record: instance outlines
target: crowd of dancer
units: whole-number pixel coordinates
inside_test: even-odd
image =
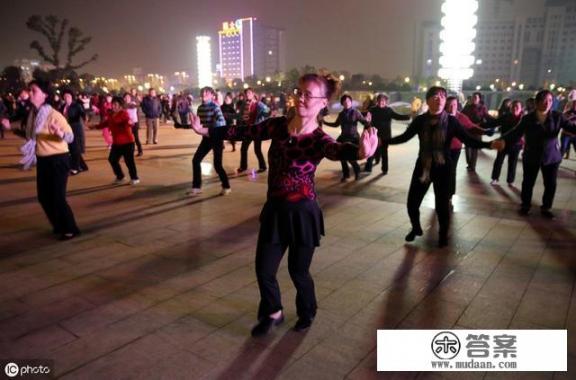
[[[466,148],[467,170],[476,171],[477,149],[498,149],[491,176],[492,184],[497,186],[504,159],[508,158],[507,183],[514,185],[516,166],[522,150],[523,178],[519,214],[526,215],[530,212],[533,189],[539,170],[544,178],[544,193],[540,210],[543,217],[553,218],[552,208],[560,162],[567,155],[576,135],[576,97],[567,103],[563,112],[553,110],[554,96],[549,90],[541,90],[525,106],[519,99],[506,99],[494,117],[489,113],[480,93],[474,93],[463,108],[456,96],[449,96],[445,88],[434,86],[425,93],[426,111],[419,114],[400,114],[389,108],[386,94],[380,94],[362,112],[356,109],[351,96],[345,93],[340,99],[342,110],[333,122],[326,120],[331,99],[339,92],[339,81],[330,75],[307,74],[301,77],[293,94],[271,102],[258,96],[252,87],[235,96],[206,87],[200,90],[201,103],[195,113],[192,107],[193,97],[184,94],[166,99],[151,88],[143,98],[133,89],[121,97],[106,95],[92,103],[92,98],[63,90],[61,99],[55,97],[49,82],[34,80],[22,91],[10,111],[0,109],[1,127],[24,138],[22,165],[27,169],[36,165],[38,199],[56,234],[65,241],[81,234],[65,196],[68,177],[89,170],[83,158],[85,150],[84,124],[89,122],[89,128],[102,130],[104,140],[109,149],[109,161],[117,184],[126,180],[119,162],[123,157],[133,186],[140,182],[135,156],[143,156],[144,150],[139,137],[140,114],[145,119],[147,144],[159,144],[159,119],[172,117],[176,128],[190,129],[203,137],[192,158],[192,188],[186,193],[192,197],[201,194],[202,179],[201,162],[212,150],[215,170],[221,182],[221,195],[231,194],[230,180],[223,166],[224,143],[241,141],[240,160],[236,173],[242,173],[248,169],[248,148],[253,143],[259,172],[269,171],[267,198],[261,213],[256,253],[256,271],[260,293],[258,320],[252,331],[252,336],[261,336],[284,321],[280,291],[276,277],[281,258],[288,250],[288,270],[296,289],[297,331],[307,330],[313,322],[317,307],[313,280],[309,270],[314,252],[324,234],[323,216],[317,201],[314,177],[321,160],[325,158],[342,162],[342,182],[350,179],[349,162],[356,180],[360,179],[360,160],[366,159],[364,171],[370,173],[375,165],[381,164],[381,176],[389,172],[389,146],[403,143],[418,135],[419,146],[408,192],[407,206],[411,229],[404,239],[409,242],[423,234],[419,208],[429,187],[433,185],[439,229],[438,246],[448,246],[451,214],[451,198],[456,192],[456,170],[463,143]],[[409,120],[408,127],[400,135],[392,136],[391,120]],[[341,135],[335,140],[324,130],[324,126],[341,128]],[[261,149],[264,140],[271,140],[267,163]],[[483,140],[483,135],[493,135],[497,129],[501,136],[488,142]],[[365,127],[358,131],[358,122]]]

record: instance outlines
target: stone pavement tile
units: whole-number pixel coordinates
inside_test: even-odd
[[[126,318],[151,306],[152,306],[152,301],[133,293],[132,295],[118,299],[114,301],[84,312],[60,322],[62,326],[73,333],[78,336],[85,336],[96,331],[100,331],[107,326],[122,319]]]
[[[177,348],[155,336],[146,336],[129,343],[114,351],[86,363],[81,366],[70,371],[58,371],[58,375],[68,379],[77,378],[137,378],[146,374],[147,370],[153,367],[153,363],[161,362],[179,352]],[[58,364],[55,369],[59,370]]]
[[[558,294],[550,294],[549,292],[535,289],[528,289],[521,301],[517,311],[514,316],[514,320],[521,320],[534,323],[551,328],[564,328],[570,302],[570,296]],[[541,312],[546,309],[545,313]]]
[[[215,332],[219,328],[199,320],[189,315],[187,315],[159,329],[159,330],[152,334],[165,341],[183,350],[187,350],[190,346],[199,340]]]
[[[413,380],[417,378],[418,374],[417,372],[377,372],[377,362],[376,351],[374,351],[365,357],[363,361],[347,374],[346,379],[355,380]]]
[[[239,318],[247,312],[245,305],[232,303],[227,302],[225,299],[219,299],[201,308],[191,312],[190,315],[202,322],[217,327],[222,327]]]
[[[465,307],[461,304],[445,301],[439,298],[436,293],[433,293],[427,297],[404,318],[398,327],[401,329],[451,329],[462,314]]]
[[[200,287],[217,297],[223,297],[256,281],[256,274],[253,265],[248,265],[223,275],[208,282]]]
[[[34,292],[29,293],[21,297],[20,300],[31,307],[37,307],[64,299],[73,296],[79,296],[94,304],[90,298],[85,297],[86,293],[93,291],[102,287],[105,288],[108,281],[97,276],[91,275],[86,275],[88,276],[81,277]]]
[[[56,324],[55,324],[35,331],[18,339],[11,341],[6,352],[10,358],[45,358],[50,357],[51,352],[59,347],[69,343],[77,339],[77,337]]]
[[[518,298],[515,302],[508,301],[504,298],[500,298],[493,296],[478,295],[468,306],[463,314],[457,321],[457,325],[472,329],[507,329],[514,315],[516,308],[520,301]]]
[[[12,340],[32,332],[76,315],[86,310],[94,308],[94,305],[78,297],[72,297],[34,309],[30,310],[22,315],[11,318],[0,322],[0,338]]]
[[[52,356],[55,360],[58,374],[67,373],[101,357],[145,336],[179,319],[187,314],[187,308],[183,307],[182,303],[167,301],[112,324],[105,329],[95,331],[68,344],[53,352]]]
[[[210,374],[214,368],[214,363],[205,360],[191,353],[179,351],[173,354],[161,361],[155,363],[150,366],[143,368],[142,376],[132,376],[133,378],[138,377],[143,377],[151,379],[165,379],[176,380],[181,379],[185,380],[192,379],[201,379]]]
[[[28,311],[30,308],[29,306],[20,300],[16,299],[13,299],[0,302],[0,322],[15,316],[20,315]]]

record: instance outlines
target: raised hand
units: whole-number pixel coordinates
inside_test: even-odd
[[[1,118],[1,123],[2,127],[4,127],[6,129],[10,130],[11,128],[10,122],[9,119],[5,118],[3,118],[2,120]]]
[[[360,139],[359,151],[358,153],[359,159],[364,159],[364,158],[372,156],[375,152],[378,146],[379,142],[376,129],[372,127],[364,129]]]
[[[504,140],[502,139],[497,139],[492,141],[491,140],[491,144],[490,148],[499,151],[503,151],[501,150],[505,149],[506,144]]]
[[[48,127],[50,134],[51,134],[55,135],[61,138],[63,138],[64,134],[63,130],[58,126],[56,124],[52,124]]]

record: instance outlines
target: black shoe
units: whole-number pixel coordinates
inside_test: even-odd
[[[247,169],[245,168],[237,168],[236,171],[238,174],[245,172]]]
[[[252,328],[251,333],[252,337],[258,337],[266,335],[273,326],[277,326],[284,322],[284,315],[282,314],[279,318],[275,319],[270,317],[266,317],[259,321],[259,323]]]
[[[143,155],[143,152],[138,152],[137,155],[139,157]]]
[[[341,178],[340,182],[343,183],[348,182],[346,181],[350,178],[346,176],[345,176]]]
[[[369,173],[373,172],[372,171],[372,169],[365,168],[364,171],[364,172]]]
[[[529,209],[525,207],[521,207],[518,212],[519,214],[519,215],[523,216],[527,216],[529,213]]]
[[[65,241],[70,240],[80,235],[80,232],[76,232],[78,233],[69,233],[61,234],[61,235],[59,239],[61,241]]]
[[[300,332],[305,331],[311,327],[313,320],[313,318],[299,318],[293,327],[293,331]]]
[[[423,234],[423,232],[421,228],[414,229],[414,228],[406,235],[405,240],[405,241],[409,242],[414,241],[415,237],[418,236],[422,236]]]
[[[382,170],[382,175],[387,175],[388,171],[386,170]]]
[[[261,168],[259,169],[255,172],[260,173],[265,172],[267,169],[268,168]]]
[[[541,209],[541,215],[546,218],[550,219],[554,219],[555,217],[555,215],[548,209]]]

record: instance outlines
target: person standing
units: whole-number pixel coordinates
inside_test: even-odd
[[[29,83],[30,101],[33,107],[29,113],[25,127],[20,126],[12,131],[27,140],[21,150],[24,155],[23,164],[27,168],[37,164],[37,189],[38,199],[53,228],[53,233],[60,235],[60,240],[69,240],[80,234],[72,211],[66,199],[67,182],[70,169],[70,158],[68,146],[74,139],[73,131],[63,115],[52,107],[47,101],[53,92],[50,83],[42,80],[34,80]],[[11,129],[10,119],[2,119],[1,123],[4,128]]]
[[[458,98],[454,96],[448,96],[446,102],[445,111],[456,118],[461,125],[472,135],[474,135],[474,131],[482,133],[483,129],[479,126],[473,123],[466,115],[459,111],[458,112],[459,106]],[[449,201],[450,209],[453,209],[452,198],[455,194],[456,190],[456,183],[457,167],[462,148],[462,142],[457,137],[453,137],[450,146],[451,173],[450,192],[450,199]]]
[[[462,111],[475,125],[483,125],[493,120],[493,117],[488,113],[488,109],[484,104],[481,92],[474,92],[469,103],[465,105]],[[476,167],[478,155],[478,150],[470,146],[466,145],[465,151],[468,171],[472,172],[476,172]],[[474,133],[473,136],[476,140],[481,141],[481,133]]]
[[[129,116],[131,123],[132,127],[132,133],[134,137],[134,141],[137,149],[137,156],[139,157],[143,155],[143,151],[139,136],[139,129],[138,108],[138,104],[136,99],[134,99],[130,93],[126,93],[123,98],[124,102],[124,107]]]
[[[454,136],[472,148],[483,148],[502,149],[504,145],[500,140],[489,143],[474,139],[455,118],[444,111],[446,102],[446,89],[434,85],[426,93],[427,112],[416,117],[410,124],[404,133],[390,139],[388,143],[391,145],[403,143],[418,135],[420,146],[408,193],[407,207],[412,227],[411,231],[405,237],[405,241],[413,241],[416,236],[421,236],[423,232],[420,222],[420,205],[431,184],[433,184],[435,196],[435,207],[439,225],[439,248],[448,245],[448,238],[450,219],[449,203],[450,193],[452,162],[450,150],[452,140]]]
[[[237,123],[238,119],[238,113],[237,113],[233,103],[233,99],[232,95],[229,91],[224,97],[223,102],[221,109],[226,122],[226,126],[229,127]],[[232,152],[236,151],[236,141],[230,141],[232,148]]]
[[[140,183],[134,158],[134,143],[135,139],[132,133],[132,126],[130,117],[124,108],[124,100],[120,97],[114,97],[112,101],[112,112],[108,119],[98,125],[92,126],[89,128],[98,129],[109,128],[112,134],[113,142],[109,155],[108,160],[116,177],[115,183],[120,184],[124,182],[125,178],[124,173],[119,163],[121,157],[123,157],[125,163],[128,168],[131,181],[129,182],[133,185]]]
[[[159,119],[162,113],[162,105],[160,99],[157,97],[155,88],[150,88],[147,96],[143,97],[141,104],[141,108],[145,116],[146,122],[146,142],[147,146],[149,143],[158,144],[158,131]]]
[[[201,141],[195,153],[192,161],[193,171],[193,178],[192,189],[186,194],[194,196],[200,194],[202,182],[201,163],[204,157],[212,150],[214,167],[220,179],[222,186],[221,195],[226,195],[230,194],[231,190],[227,174],[222,165],[223,145],[226,122],[219,105],[213,101],[216,95],[215,90],[210,87],[205,87],[201,89],[202,104],[197,108],[197,114],[200,122],[203,128],[207,128],[209,132],[208,136],[203,136]]]
[[[84,160],[82,155],[85,153],[85,142],[84,123],[86,119],[86,116],[83,105],[76,101],[74,101],[74,95],[72,89],[65,89],[63,92],[63,98],[64,102],[61,107],[60,111],[66,118],[73,131],[74,136],[74,140],[69,144],[71,175],[75,175],[81,172],[88,170],[88,167]]]
[[[297,115],[289,120],[285,117],[270,118],[261,123],[247,127],[235,126],[228,128],[225,138],[237,140],[247,137],[262,140],[271,139],[269,154],[270,172],[268,178],[267,200],[260,215],[260,228],[257,243],[255,264],[260,296],[258,311],[258,322],[250,333],[255,337],[266,335],[272,327],[281,324],[284,320],[283,310],[277,272],[284,254],[288,249],[288,271],[296,289],[296,307],[298,319],[294,327],[294,331],[304,331],[312,325],[317,309],[314,282],[309,270],[315,250],[324,234],[324,225],[322,213],[318,204],[314,181],[315,172],[322,159],[341,160],[361,159],[374,153],[377,145],[376,131],[372,128],[364,130],[358,146],[348,143],[337,143],[321,129],[319,115],[337,89],[337,81],[334,77],[307,73],[299,79],[299,97]],[[208,136],[211,132],[209,128],[203,128],[198,118],[194,117],[192,127],[199,134]]]
[[[540,90],[537,94],[535,100],[535,110],[524,116],[518,125],[502,137],[508,145],[515,145],[524,135],[523,172],[524,172],[521,193],[521,205],[519,213],[524,216],[529,214],[533,194],[533,190],[539,171],[543,172],[544,192],[542,199],[541,215],[547,218],[555,218],[551,210],[556,190],[558,169],[562,158],[558,141],[558,136],[562,130],[576,134],[576,121],[570,121],[560,112],[551,110],[553,102],[553,94],[548,90]]]
[[[498,152],[494,162],[491,177],[491,185],[498,185],[500,175],[504,160],[507,156],[508,160],[507,182],[509,186],[512,186],[515,180],[516,170],[519,154],[522,148],[522,140],[518,140],[515,144],[507,144],[504,150]],[[516,100],[511,103],[510,111],[505,113],[500,117],[486,124],[485,127],[493,128],[496,127],[500,127],[500,132],[502,136],[509,132],[511,130],[519,123],[523,116],[523,109],[521,101]]]
[[[246,125],[251,125],[260,123],[269,116],[270,110],[263,102],[259,101],[257,96],[252,88],[248,88],[244,91],[245,99],[241,105],[240,114],[241,120],[241,124]],[[237,170],[238,174],[247,170],[248,166],[248,149],[252,141],[250,138],[242,141],[240,152],[241,156],[240,166]],[[254,142],[254,151],[257,157],[259,167],[258,172],[263,172],[267,170],[267,166],[262,151],[262,142],[256,139]]]
[[[365,118],[358,110],[352,107],[352,97],[346,94],[341,97],[340,102],[343,108],[334,122],[328,122],[324,120],[323,124],[332,127],[341,127],[341,133],[337,140],[339,142],[349,142],[353,144],[358,144],[359,140],[359,135],[357,127],[358,122],[362,123],[366,128],[370,125],[370,120]],[[348,164],[346,160],[341,160],[342,174],[341,182],[346,182],[350,176]],[[359,180],[360,168],[356,160],[349,160],[354,172],[355,180]]]
[[[378,131],[378,135],[381,141],[388,141],[391,137],[391,121],[394,120],[405,121],[410,120],[411,116],[398,114],[393,109],[388,106],[388,96],[384,94],[379,94],[376,99],[376,105],[372,107],[368,110],[371,116],[371,123]],[[368,158],[365,167],[366,172],[372,172],[372,170],[374,160],[377,166],[381,160],[381,170],[383,175],[386,175],[388,171],[388,146],[381,142],[374,156]]]

